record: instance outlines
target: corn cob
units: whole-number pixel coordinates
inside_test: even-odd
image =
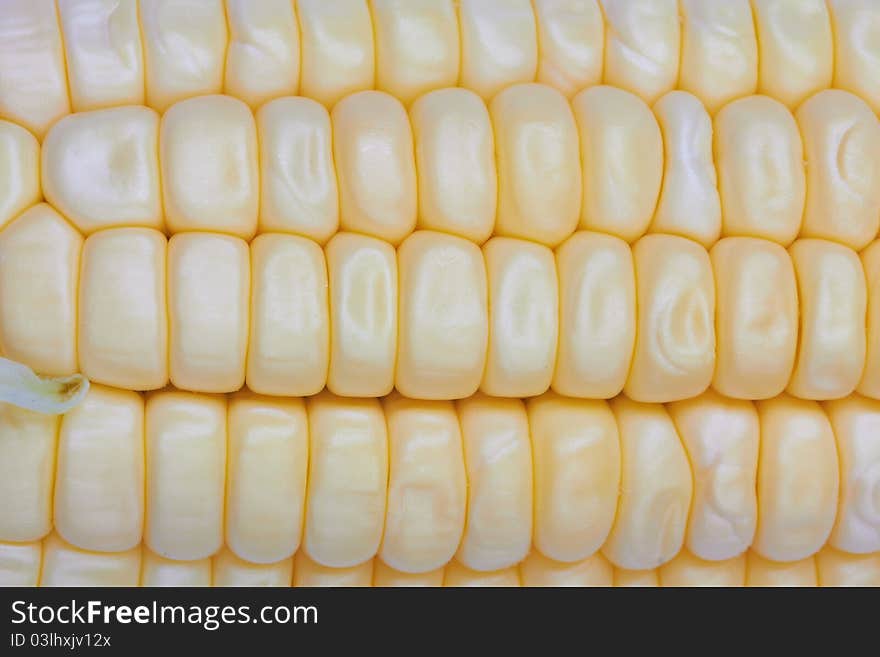
[[[526,559],[531,546],[546,559],[573,564],[600,552],[614,566],[635,571],[665,565],[684,549],[680,569],[699,572],[700,561],[725,562],[750,550],[773,562],[796,562],[816,555],[824,545],[851,554],[880,554],[880,527],[870,492],[877,483],[879,402],[856,396],[823,404],[784,396],[755,403],[724,398],[714,393],[668,405],[638,403],[621,396],[612,401],[576,400],[549,393],[526,402],[480,396],[457,402],[410,400],[397,395],[382,400],[341,398],[325,393],[306,400],[265,398],[244,391],[228,398],[166,390],[147,396],[93,385],[84,403],[60,419],[4,405],[0,438],[2,498],[16,501],[0,511],[0,540],[26,543],[39,540],[52,531],[72,547],[90,552],[126,553],[143,543],[159,556],[179,561],[203,560],[226,550],[233,571],[237,560],[275,565],[299,551],[324,568],[355,568],[377,556],[395,571],[417,574],[437,571],[454,558],[467,570],[501,572]]]

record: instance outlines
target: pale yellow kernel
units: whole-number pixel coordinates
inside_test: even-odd
[[[226,14],[229,30],[229,42],[226,54],[224,77],[224,92],[239,98],[254,108],[273,98],[297,94],[300,71],[300,40],[294,3],[290,0],[226,0]]]
[[[472,570],[463,565],[456,560],[452,560],[444,570],[443,587],[520,587],[520,581],[519,574],[515,566],[501,570],[488,572]]]
[[[83,237],[54,210],[48,204],[38,204],[23,213],[0,232],[0,351],[8,358],[26,365],[41,375],[66,376],[78,372],[77,343],[77,290]]]
[[[461,45],[461,65],[459,85],[475,92],[488,101],[498,92],[512,84],[534,81],[538,63],[538,51],[536,19],[530,0],[458,0],[457,5]]]
[[[456,404],[462,433],[464,458],[468,484],[467,517],[464,534],[455,558],[465,566],[480,571],[491,571],[513,566],[525,557],[531,545],[533,516],[533,469],[528,416],[522,400],[492,398],[478,394]]]
[[[325,250],[328,272],[330,320],[330,353],[327,386],[332,393],[345,396],[379,397],[388,394],[393,389],[398,340],[398,270],[395,250],[391,245],[380,239],[354,233],[340,232],[331,239]]]
[[[263,233],[250,243],[251,267],[250,318],[246,381],[250,389],[261,394],[293,396],[309,396],[322,390],[326,382],[329,358],[330,332],[327,269],[324,254],[319,245],[303,237],[292,235]]]
[[[679,551],[684,543],[693,489],[693,477],[685,449],[672,420],[663,405],[637,403],[621,395],[610,403],[619,428],[621,463],[620,494],[615,522],[608,539],[602,547],[603,555],[617,567],[635,570],[655,568],[671,560]]]
[[[64,45],[72,111],[79,112],[120,105],[143,105],[145,97],[145,70],[137,2],[113,0],[58,0],[57,4]]]
[[[675,87],[679,73],[681,31],[677,0],[601,0],[606,25],[604,70],[604,83],[636,94],[648,103],[652,103],[660,96]]]
[[[430,92],[419,98],[409,110],[414,135],[418,185],[419,214],[417,224],[419,228],[449,232],[482,244],[491,235],[494,227],[497,202],[497,179],[494,135],[488,111],[482,99],[471,91],[460,88],[448,88]]]
[[[348,568],[371,560],[379,549],[385,524],[389,463],[388,434],[379,401],[374,399],[347,399],[323,393],[308,400],[310,433],[308,482],[303,549],[313,561],[328,567]]]
[[[119,552],[135,548],[141,543],[144,519],[144,401],[141,394],[92,384],[84,402],[63,416],[58,444],[54,494],[54,518],[56,531],[66,542],[83,549],[102,552]]]
[[[624,391],[633,400],[645,402],[665,402],[688,398],[700,394],[710,385],[715,365],[715,289],[710,259],[704,248],[692,240],[672,235],[652,234],[642,238],[633,247],[638,306],[636,339],[633,360]]]
[[[287,560],[299,548],[302,534],[308,466],[309,428],[305,405],[301,399],[263,397],[244,390],[230,396],[228,411],[228,436],[226,482],[225,534],[226,544],[240,558],[252,563],[264,564]]]
[[[613,583],[613,567],[601,553],[596,553],[580,561],[565,563],[551,560],[536,551],[532,551],[525,560],[521,562],[519,567],[522,586],[529,587],[611,587]]]
[[[395,394],[384,399],[383,406],[388,429],[389,469],[385,529],[378,556],[391,567],[404,572],[417,573],[432,571],[446,564],[454,555],[462,539],[465,525],[467,489],[461,430],[452,402],[411,400]]]
[[[485,264],[479,247],[462,238],[431,231],[418,231],[405,240],[398,250],[398,265],[400,281],[399,314],[399,338],[395,385],[401,393],[412,398],[431,399],[459,399],[473,394],[479,386],[485,366],[489,331],[487,282]]]
[[[621,485],[621,452],[618,428],[611,411],[605,401],[568,399],[552,392],[527,401],[534,465],[534,547],[546,557],[563,562],[580,561],[597,551],[609,537],[618,507],[618,495]]]
[[[0,402],[0,498],[5,502],[0,507],[0,542],[24,542],[40,540],[51,531],[53,524],[53,490],[55,475],[56,451],[60,417],[42,414]]]
[[[340,228],[374,236],[396,245],[415,228],[417,211],[417,185],[412,131],[406,111],[400,101],[387,93],[375,91],[366,91],[348,96],[335,105],[331,115],[333,130],[333,150],[339,188]]]
[[[223,0],[138,0],[139,20],[143,43],[147,105],[162,113],[177,101],[205,94],[216,94],[222,92],[225,57],[228,43],[228,30]]]
[[[311,560],[306,554],[304,550],[299,550],[294,558],[293,587],[372,587],[373,571],[373,559],[356,566],[345,568],[332,568],[321,565]]]
[[[489,395],[511,397],[527,397],[541,394],[549,388],[553,376],[556,359],[559,328],[558,297],[558,280],[553,252],[548,247],[525,240],[502,237],[494,237],[483,246],[488,285],[489,313],[489,347],[480,390]]]
[[[314,99],[329,108],[347,95],[375,87],[375,60],[374,33],[367,0],[297,0],[296,6],[301,43],[301,73],[299,93],[305,97]]]
[[[760,431],[758,414],[752,402],[727,399],[711,390],[698,397],[669,404],[668,408],[688,455],[694,479],[694,491],[685,544],[695,558],[713,561],[731,559],[743,553],[753,543],[758,517],[758,503],[756,492]]]
[[[757,485],[758,521],[752,549],[763,558],[777,561],[792,562],[811,556],[824,545],[831,533],[838,507],[840,475],[836,442],[830,421],[818,403],[782,395],[771,400],[756,402],[760,418],[761,438]]]
[[[579,132],[583,178],[583,199],[581,209],[580,228],[606,232],[631,242],[646,232],[654,214],[660,191],[663,172],[663,145],[661,131],[656,119],[647,104],[637,96],[622,89],[609,86],[597,86],[578,93],[571,102]]]
[[[376,52],[376,88],[389,93],[408,105],[419,96],[431,90],[455,86],[459,77],[460,57],[459,30],[454,0],[370,0]]]
[[[636,285],[631,248],[618,237],[579,230],[556,250],[556,262],[559,285],[559,327],[557,360],[552,381],[553,390],[560,394],[575,397],[604,399],[614,397],[622,390],[629,372],[636,335]]]

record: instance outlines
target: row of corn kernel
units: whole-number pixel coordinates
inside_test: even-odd
[[[212,558],[186,562],[168,560],[140,547],[121,553],[100,553],[84,551],[69,545],[53,533],[41,543],[16,544],[0,543],[0,586],[122,586],[309,587],[372,586],[377,587],[412,587],[416,586],[479,587],[519,586],[531,587],[690,586],[730,587],[741,586],[880,586],[880,552],[863,555],[846,554],[827,546],[815,555],[797,562],[783,563],[766,560],[752,551],[728,560],[713,562],[702,560],[684,550],[672,560],[655,570],[629,571],[614,568],[600,553],[574,563],[555,562],[533,551],[516,566],[489,572],[474,571],[454,559],[444,567],[427,573],[412,574],[394,570],[377,558],[349,568],[328,568],[313,561],[301,550],[294,556],[273,564],[256,564],[243,561],[225,549]]]
[[[129,106],[70,115],[52,127],[42,147],[20,127],[0,122],[0,169],[12,177],[0,194],[0,227],[43,195],[84,234],[112,226],[145,226],[169,232],[212,230],[249,239],[262,231],[291,232],[324,242],[339,229],[364,233],[397,244],[417,228],[443,230],[481,243],[493,234],[528,239],[554,247],[579,228],[610,233],[631,242],[647,232],[677,233],[710,247],[721,235],[762,237],[787,245],[798,236],[832,239],[858,250],[875,238],[880,227],[880,120],[860,98],[843,91],[827,90],[810,97],[793,115],[784,105],[765,96],[750,96],[725,105],[713,120],[695,96],[680,91],[665,95],[651,108],[633,94],[611,87],[589,87],[570,102],[549,86],[526,84],[505,88],[486,106],[472,91],[441,89],[418,99],[408,114],[399,101],[382,92],[364,92],[341,99],[331,115],[315,101],[296,97],[273,100],[253,115],[245,104],[229,96],[205,96],[176,103],[161,117],[149,108]]]
[[[468,568],[487,572],[516,565],[533,547],[547,558],[574,563],[600,551],[616,566],[635,570],[659,567],[685,548],[698,557],[714,561],[732,558],[751,548],[765,558],[785,562],[806,559],[826,545],[858,555],[880,551],[880,515],[875,494],[880,476],[880,402],[856,396],[823,404],[783,396],[755,403],[726,399],[714,393],[667,405],[636,403],[622,396],[609,402],[577,400],[549,394],[526,401],[476,396],[459,402],[417,401],[393,395],[382,400],[341,398],[325,393],[305,400],[260,397],[246,391],[227,398],[168,390],[147,395],[94,385],[82,405],[61,418],[0,406],[0,499],[15,501],[0,508],[0,541],[37,541],[53,530],[78,548],[110,552],[130,549],[142,543],[167,559],[188,560],[209,558],[225,545],[240,558],[257,563],[275,563],[301,548],[324,567],[350,567],[378,557],[397,570],[419,574],[440,568],[454,556]]]
[[[407,103],[426,91],[458,84],[486,98],[515,83],[538,81],[553,85],[566,95],[602,82],[634,92],[650,103],[675,87],[692,92],[712,110],[736,98],[761,92],[793,107],[814,92],[833,86],[855,92],[880,110],[880,46],[870,37],[880,23],[880,7],[872,0],[650,0],[410,0],[204,0],[198,3],[170,0],[6,0],[0,22],[0,117],[17,121],[41,137],[56,119],[70,112],[127,104],[146,104],[162,111],[176,101],[199,95],[226,92],[255,107],[272,98],[299,93],[330,106],[348,93],[377,88]]]
[[[307,397],[326,387],[343,396],[379,397],[396,388],[409,398],[463,399],[479,389],[492,396],[527,397],[552,389],[566,396],[608,399],[622,391],[639,402],[667,402],[698,395],[710,386],[733,398],[764,399],[786,391],[800,398],[823,400],[843,397],[855,391],[880,400],[880,240],[859,254],[837,242],[800,238],[787,250],[772,241],[742,237],[723,238],[709,250],[684,237],[656,234],[643,237],[631,248],[619,238],[596,232],[576,232],[554,251],[530,241],[495,236],[480,248],[468,240],[440,232],[416,231],[397,249],[376,238],[342,231],[323,249],[304,237],[267,232],[248,244],[239,238],[213,233],[180,233],[167,240],[161,232],[143,228],[109,228],[84,239],[47,204],[29,209],[0,233],[0,348],[6,356],[51,376],[81,372],[95,382],[139,391],[168,385],[199,392],[234,392],[244,385],[261,394]]]

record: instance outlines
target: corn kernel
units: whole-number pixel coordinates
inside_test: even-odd
[[[694,477],[694,491],[685,544],[695,558],[714,561],[731,559],[744,552],[753,543],[758,515],[756,492],[760,429],[758,415],[753,403],[723,398],[714,392],[708,391],[699,397],[669,404],[668,410],[687,452]]]
[[[327,386],[335,395],[377,397],[387,395],[393,388],[398,338],[398,270],[394,248],[385,241],[359,234],[339,232],[331,239],[326,248],[329,285],[330,329],[330,352]]]
[[[370,91],[348,96],[334,107],[332,114],[333,134],[333,148],[340,194],[340,222],[342,229],[365,233],[396,244],[412,231],[416,223],[417,203],[417,188],[412,133],[408,118],[401,102],[386,93]]]
[[[414,136],[415,152],[418,176],[419,228],[450,232],[480,244],[491,236],[494,226],[497,201],[497,179],[494,135],[487,108],[480,98],[471,91],[459,88],[450,88],[433,91],[419,98],[411,107],[410,114]]]
[[[818,580],[816,562],[812,556],[802,560],[790,562],[776,562],[765,559],[754,551],[748,551],[746,567],[746,587],[818,587]]]
[[[376,43],[376,88],[391,94],[407,105],[424,93],[435,89],[455,86],[459,76],[460,54],[459,31],[453,0],[371,0],[372,20]]]
[[[876,553],[872,554],[858,555],[849,554],[826,547],[817,554],[816,560],[819,584],[823,587],[880,587],[880,554]]]
[[[324,254],[317,244],[299,236],[264,233],[251,242],[251,302],[246,381],[250,389],[261,394],[304,396],[315,394],[324,388],[327,377],[330,337],[327,269]]]
[[[796,116],[803,137],[807,168],[806,205],[800,236],[834,240],[859,251],[872,241],[880,228],[880,121],[867,104],[856,96],[840,90],[825,90],[808,99],[797,109]]]
[[[679,76],[680,44],[680,25],[677,0],[601,0],[606,24],[604,79],[605,83],[636,94],[651,104],[661,95],[674,88]]]
[[[745,585],[746,573],[746,556],[742,555],[722,561],[706,561],[695,556],[686,550],[682,550],[674,559],[659,568],[660,586],[665,587],[741,587]]]
[[[712,384],[720,394],[739,399],[763,399],[775,396],[786,388],[794,367],[798,341],[799,307],[794,266],[786,250],[776,242],[748,237],[727,237],[714,244],[710,254],[716,289],[716,364]]]
[[[101,552],[121,552],[137,547],[142,539],[144,514],[144,400],[138,393],[93,385],[82,404],[63,416],[58,444],[54,497],[54,516],[56,532],[68,543],[82,549]]]
[[[8,358],[25,364],[41,374],[56,376],[70,375],[78,371],[76,343],[77,305],[77,288],[83,237],[48,205],[39,204],[24,212],[0,233],[0,350]]]
[[[656,587],[660,586],[658,570],[630,570],[618,568],[614,568],[614,587],[633,587],[637,588]]]
[[[533,551],[519,565],[522,586],[529,587],[611,587],[613,583],[613,568],[601,553],[596,553],[582,560],[569,563],[554,561],[543,556],[538,551]]]
[[[468,489],[466,521],[463,537],[455,557],[463,566],[480,571],[493,571],[513,566],[528,554],[532,538],[533,500],[532,457],[528,418],[523,402],[517,399],[496,399],[477,394],[456,404],[462,433],[464,458]]]
[[[465,469],[460,425],[452,403],[410,400],[396,394],[386,398],[383,403],[388,430],[389,456],[388,492],[384,534],[378,556],[388,565],[397,570],[412,573],[432,571],[446,564],[456,552],[464,532],[467,498]]]
[[[621,396],[610,402],[619,427],[621,462],[620,494],[615,522],[608,539],[602,547],[603,555],[617,567],[636,570],[658,567],[672,559],[680,550],[684,542],[693,489],[693,477],[686,453],[672,420],[663,406],[638,403]]]
[[[140,585],[144,587],[208,587],[212,585],[212,559],[204,559],[192,561],[177,561],[164,558],[145,548],[143,552],[141,579]]]
[[[752,549],[766,559],[791,562],[809,557],[820,549],[831,533],[838,507],[839,470],[836,441],[828,418],[817,403],[783,395],[774,399],[757,402],[761,428],[761,437],[757,484],[758,522]]]
[[[296,5],[301,43],[301,60],[300,95],[313,99],[330,108],[346,95],[374,87],[375,73],[374,32],[367,0],[297,0]]]
[[[62,37],[54,0],[6,0],[0,13],[0,118],[13,120],[29,130],[41,140],[52,123],[70,112],[70,103],[67,86],[67,76]]]
[[[385,521],[389,463],[388,435],[379,401],[374,399],[344,399],[325,393],[308,400],[310,432],[308,486],[303,549],[313,561],[328,567],[341,568],[352,567],[370,560],[377,553],[382,538]]]
[[[300,42],[294,3],[289,0],[227,0],[226,5],[229,33],[229,44],[225,55],[224,92],[239,98],[253,108],[274,97],[297,94],[300,70]]]
[[[693,241],[677,236],[654,234],[640,239],[633,248],[638,303],[636,340],[632,366],[624,390],[632,400],[647,402],[666,402],[698,395],[710,385],[715,365],[715,289],[710,259],[705,250]]]
[[[564,96],[550,86],[535,84],[519,84],[506,88],[494,96],[489,107],[494,129],[499,193],[495,234],[533,240],[555,247],[576,229],[581,205],[581,172],[577,130],[570,107]]]
[[[708,248],[718,239],[721,231],[721,210],[716,173],[712,152],[712,121],[705,108],[696,97],[681,91],[673,91],[663,96],[653,107],[664,138],[664,173],[662,187],[657,208],[650,226],[650,231],[677,235],[689,238]]]
[[[572,400],[548,393],[527,402],[534,463],[534,547],[546,557],[563,562],[580,561],[597,551],[608,539],[618,506],[618,491],[621,484],[621,458],[618,428],[607,402]]]
[[[42,543],[0,543],[0,587],[38,587],[42,556]]]
[[[759,78],[758,93],[770,95],[793,108],[814,93],[831,85],[834,64],[833,38],[826,0],[752,0],[759,53]]]
[[[32,134],[17,124],[0,120],[0,231],[20,213],[41,199],[40,178],[40,145]]]
[[[407,238],[397,251],[400,282],[399,311],[399,344],[395,380],[397,389],[408,397],[424,399],[454,399],[467,397],[475,392],[481,381],[485,365],[489,331],[486,271],[482,254],[476,245],[461,238],[431,231],[418,231]]]
[[[146,403],[146,516],[144,542],[147,547],[161,556],[177,560],[197,560],[213,555],[223,545],[223,536],[227,441],[227,404],[224,398],[173,391],[150,394]]]
[[[840,463],[840,495],[835,524],[828,542],[830,546],[849,553],[866,554],[880,551],[880,501],[875,493],[880,485],[880,402],[854,395],[844,399],[827,402],[824,406],[834,431]]]
[[[520,580],[516,566],[492,572],[476,571],[468,568],[454,559],[445,568],[443,583],[443,587],[520,587]]]
[[[374,562],[372,587],[439,587],[443,586],[444,569],[442,568],[424,573],[411,574],[395,570],[385,564],[377,558]]]
[[[203,392],[230,392],[240,388],[245,380],[249,319],[250,272],[248,246],[242,239],[211,233],[183,233],[173,236],[168,245],[168,285],[170,376],[173,384],[178,388]]]
[[[553,376],[556,359],[558,334],[558,280],[553,252],[548,247],[528,241],[496,236],[483,246],[488,282],[489,337],[487,359],[481,386],[481,391],[494,396],[525,397],[543,394],[549,387]]]
[[[212,558],[213,586],[220,587],[287,587],[291,585],[293,569],[293,561],[292,557],[273,563],[252,563],[241,559],[228,549],[223,549]]]
[[[52,494],[54,482],[59,417],[41,414],[0,402],[0,497],[4,502],[0,507],[0,541],[22,542],[39,540],[51,531],[53,508]]]
[[[201,96],[176,103],[162,117],[159,148],[162,168],[163,198],[168,228],[172,233],[190,230],[214,230],[249,239],[256,233],[259,201],[259,168],[256,124],[250,110],[243,102],[227,96]]]
[[[144,107],[117,107],[70,115],[57,122],[45,138],[42,153],[42,185],[47,199],[81,231],[87,234],[103,228],[118,226],[142,226],[160,229],[164,228],[157,147],[159,130],[159,118],[155,111]]]
[[[139,585],[141,566],[141,546],[124,552],[108,553],[90,552],[78,549],[66,543],[54,533],[48,536],[43,543],[43,562],[40,579],[40,587],[135,587]]]
[[[145,98],[145,84],[143,50],[138,19],[138,6],[136,2],[120,2],[116,0],[58,0],[57,4],[65,52],[71,104],[74,113],[118,105],[143,105]]]
[[[834,60],[833,87],[846,90],[857,95],[868,103],[875,112],[880,112],[880,69],[876,66],[880,58],[880,42],[874,37],[880,30],[880,6],[873,0],[827,0],[834,37]]]
[[[691,92],[702,100],[709,112],[713,114],[730,101],[755,93],[758,82],[758,47],[753,18],[749,0],[681,0],[680,9],[682,20],[681,66],[678,84],[681,89]]]
[[[574,1],[568,0],[533,0],[537,23],[539,51],[537,81],[554,87],[569,98],[582,89],[600,84],[602,80],[605,39],[603,14],[597,0]]]
[[[281,561],[293,555],[300,545],[304,514],[309,455],[309,428],[305,405],[301,399],[276,399],[258,396],[245,390],[230,397],[228,411],[228,430],[225,525],[226,543],[234,554],[252,563],[263,564]]]
[[[660,129],[656,119],[645,102],[633,94],[611,86],[599,86],[582,91],[573,98],[572,105],[579,133],[583,178],[583,198],[580,222],[580,228],[610,233],[630,242],[641,236],[650,224],[659,196],[663,171],[663,143]]]
[[[557,393],[574,397],[597,398],[612,398],[622,390],[630,369],[636,335],[636,284],[631,250],[623,240],[609,235],[578,231],[556,250],[556,257],[559,285],[559,324],[558,351],[552,386]]]
[[[289,232],[301,234],[323,244],[337,231],[339,223],[339,206],[336,174],[333,162],[331,125],[329,113],[321,104],[306,98],[278,98],[262,106],[256,115],[260,153],[260,195],[259,232]]]
[[[143,42],[147,104],[160,112],[167,110],[172,104],[190,97],[221,92],[228,37],[226,16],[222,0],[138,0],[140,25]]]
[[[724,236],[748,236],[768,239],[786,246],[794,240],[800,228],[805,203],[806,185],[803,144],[794,117],[782,103],[767,96],[750,96],[728,103],[715,117],[714,150],[722,208],[722,230]]]
[[[861,379],[866,355],[866,306],[867,302],[865,275],[855,251],[836,243],[818,239],[800,239],[789,249],[797,278],[800,321],[798,353],[795,369],[788,387],[788,393],[807,399],[832,399],[846,396],[853,391]]]
[[[300,549],[294,558],[293,581],[293,587],[368,587],[372,586],[373,570],[373,560],[348,568],[330,568],[319,564],[311,560],[304,551]]]
[[[167,240],[163,234],[153,229],[137,228],[116,228],[95,233],[85,241],[82,254],[79,289],[78,332],[78,347],[81,372],[93,381],[128,389],[145,390],[161,388],[168,383],[168,324],[166,298],[166,256]]]
[[[536,19],[530,0],[459,0],[457,4],[461,45],[461,65],[459,85],[475,92],[487,101],[500,91],[513,84],[534,81],[537,69],[538,53]]]
[[[861,252],[861,259],[866,281],[867,306],[866,327],[867,342],[862,376],[857,388],[860,394],[876,399],[880,399],[880,241],[876,241]]]

